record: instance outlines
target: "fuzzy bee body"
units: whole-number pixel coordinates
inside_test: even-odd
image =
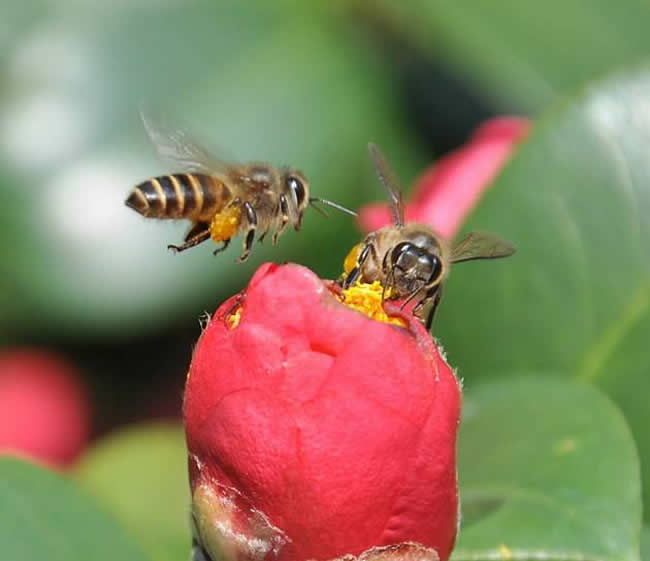
[[[308,203],[307,194],[307,181],[299,171],[291,168],[276,169],[266,164],[252,164],[237,167],[231,166],[214,174],[202,173],[178,173],[150,178],[135,187],[126,200],[126,205],[147,218],[168,219],[184,219],[192,222],[192,226],[182,245],[170,245],[171,250],[182,251],[211,238],[222,245],[215,253],[221,251],[227,247],[232,237],[245,233],[244,250],[239,260],[243,261],[249,256],[258,228],[264,235],[273,229],[273,244],[289,224],[299,231],[303,213]]]
[[[232,191],[220,180],[212,175],[193,173],[171,174],[152,178],[137,185],[126,200],[126,204],[145,217],[163,219],[186,219],[195,222],[203,222],[208,221],[225,207],[233,198]]]
[[[369,143],[369,152],[378,176],[388,195],[393,218],[393,224],[371,233],[360,243],[353,247],[344,261],[344,273],[340,281],[343,288],[347,288],[357,281],[368,283],[379,280],[387,298],[404,301],[403,306],[412,300],[417,301],[412,312],[430,329],[441,296],[443,283],[449,275],[450,264],[479,259],[492,259],[506,257],[514,253],[516,247],[494,234],[479,232],[470,232],[465,238],[452,245],[427,225],[415,223],[405,224],[401,184],[384,155],[375,144]]]
[[[210,239],[222,244],[214,253],[224,250],[236,235],[245,234],[243,251],[238,260],[243,261],[249,257],[257,231],[260,241],[271,231],[274,245],[288,226],[292,226],[296,231],[300,229],[304,212],[310,204],[321,203],[356,216],[352,211],[326,200],[310,197],[308,181],[299,170],[289,167],[279,168],[263,163],[238,164],[225,162],[212,156],[183,132],[155,125],[143,116],[145,129],[161,156],[185,172],[152,177],[134,187],[124,203],[143,216],[156,219],[181,219],[190,221],[192,225],[182,244],[167,246],[176,251],[183,251]]]

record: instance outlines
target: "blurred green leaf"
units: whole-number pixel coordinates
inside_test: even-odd
[[[589,559],[635,561],[639,560],[639,537],[641,518],[639,462],[632,436],[620,412],[596,390],[588,386],[559,380],[538,378],[510,380],[470,388],[466,395],[459,442],[459,473],[463,518],[459,541],[453,555],[455,561],[490,559],[546,560]]]
[[[650,210],[650,112],[646,109],[650,95],[650,71],[646,68],[616,75],[555,108],[538,122],[530,137],[481,202],[469,222],[468,228],[497,232],[519,245],[518,253],[507,261],[470,264],[455,267],[447,287],[437,327],[453,364],[468,378],[533,371],[563,372],[567,376],[599,384],[620,404],[636,437],[642,460],[646,504],[650,504],[650,434],[647,430],[650,414],[647,397],[650,392]]]
[[[604,0],[552,0],[545,2],[514,2],[510,0],[493,0],[489,2],[459,2],[455,0],[417,0],[409,2],[392,2],[384,0],[379,5],[362,0],[359,4],[374,18],[388,19],[392,28],[407,41],[415,44],[443,63],[452,64],[471,79],[485,87],[491,95],[525,109],[542,109],[559,93],[569,91],[608,72],[650,57],[650,43],[647,39],[647,31],[650,26],[650,4],[641,0],[626,0],[615,3]]]
[[[159,108],[208,144],[242,160],[268,160],[277,165],[291,164],[303,169],[310,179],[313,193],[354,206],[368,198],[363,190],[377,190],[368,169],[364,146],[371,137],[403,156],[402,162],[417,161],[417,153],[396,116],[390,79],[364,45],[340,29],[340,21],[325,8],[283,0],[276,2],[249,2],[194,0],[189,2],[88,4],[60,3],[46,10],[10,41],[11,51],[7,54],[7,92],[0,103],[0,155],[5,156],[10,169],[0,172],[5,214],[13,218],[0,224],[0,234],[12,244],[0,267],[0,292],[13,294],[12,305],[0,311],[0,321],[24,330],[52,332],[64,336],[131,333],[156,330],[179,317],[195,317],[241,287],[262,261],[300,259],[328,278],[339,274],[341,257],[324,248],[349,246],[358,238],[352,218],[334,212],[328,221],[309,210],[302,233],[287,232],[278,248],[257,246],[250,262],[238,267],[234,261],[240,250],[240,240],[225,254],[213,259],[210,244],[177,256],[170,253],[165,245],[181,240],[187,225],[143,219],[122,204],[129,189],[147,176],[173,171],[158,161],[137,116],[141,103]]]
[[[11,458],[0,458],[0,553],[3,559],[14,561],[32,561],[37,560],[60,561],[146,561],[145,557],[109,517],[102,512],[70,482],[58,475],[29,463]]]
[[[645,526],[642,528],[641,539],[641,559],[644,561],[650,561],[650,527]]]
[[[98,442],[83,459],[76,472],[77,480],[111,512],[154,561],[175,561],[188,558],[191,544],[189,528],[189,508],[190,500],[185,447],[183,430],[180,425],[159,423],[141,426],[116,433]]]

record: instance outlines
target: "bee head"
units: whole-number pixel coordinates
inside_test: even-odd
[[[440,281],[443,269],[441,259],[433,252],[426,248],[419,247],[410,241],[404,241],[394,246],[390,253],[386,255],[390,260],[395,286],[401,294],[410,294],[426,286],[432,286]]]
[[[290,168],[283,173],[283,179],[284,193],[288,202],[290,219],[296,231],[300,229],[303,215],[305,210],[309,204],[309,187],[308,182],[304,175],[298,170]]]

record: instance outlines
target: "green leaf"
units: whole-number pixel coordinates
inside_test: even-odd
[[[604,0],[551,0],[544,2],[513,2],[509,0],[491,0],[487,2],[459,2],[455,0],[416,0],[408,2],[393,2],[383,0],[380,8],[372,8],[392,21],[394,27],[407,41],[419,44],[421,49],[447,64],[451,63],[493,95],[527,109],[544,108],[557,94],[569,91],[608,72],[650,56],[650,44],[647,40],[647,30],[650,26],[650,5],[640,0],[626,0],[615,3]]]
[[[641,559],[644,561],[650,561],[650,527],[646,526],[642,527],[641,540]]]
[[[636,438],[642,460],[646,506],[650,504],[650,433],[647,428],[650,387],[650,208],[650,114],[646,108],[650,94],[650,69],[644,68],[615,75],[558,106],[537,123],[531,135],[478,206],[467,228],[497,232],[518,245],[518,254],[507,260],[455,266],[446,288],[437,326],[451,360],[467,378],[533,371],[562,372],[568,377],[595,383],[607,391],[622,408]]]
[[[351,246],[358,238],[353,218],[334,212],[328,220],[309,210],[300,234],[288,231],[278,247],[256,245],[252,258],[242,266],[234,262],[242,247],[240,238],[226,254],[212,257],[213,243],[173,256],[165,247],[181,240],[189,224],[144,219],[123,205],[129,189],[149,176],[176,171],[157,159],[139,118],[139,104],[150,106],[168,116],[171,126],[186,127],[210,148],[240,160],[267,160],[278,166],[290,164],[301,168],[309,177],[313,194],[354,206],[365,200],[364,187],[376,195],[376,181],[361,181],[370,175],[364,148],[370,137],[385,142],[408,162],[417,159],[412,142],[408,142],[392,101],[390,78],[364,47],[340,31],[340,22],[325,10],[287,0],[247,2],[200,0],[180,3],[61,4],[54,12],[47,6],[29,20],[29,30],[13,31],[21,10],[13,10],[4,22],[9,38],[7,82],[10,87],[0,102],[3,130],[0,152],[9,165],[0,171],[0,184],[3,188],[0,235],[11,241],[0,265],[0,294],[12,294],[10,304],[0,309],[0,322],[30,331],[56,332],[58,336],[124,334],[160,330],[176,319],[194,322],[200,311],[209,310],[243,286],[257,266],[267,260],[297,260],[314,267],[326,278],[339,274],[341,256],[328,248]],[[33,131],[56,130],[56,141]]]
[[[453,556],[456,561],[498,559],[588,560],[637,561],[639,557],[639,537],[641,518],[639,463],[633,439],[622,415],[611,402],[590,386],[548,378],[508,380],[472,388],[466,393],[459,442],[459,473],[463,519],[459,540]]]
[[[147,559],[120,529],[115,522],[101,511],[69,481],[56,474],[29,463],[3,456],[0,460],[0,558],[13,561],[32,561],[36,560],[63,561],[144,561]]]
[[[141,426],[118,432],[98,442],[84,457],[77,470],[76,476],[80,483],[106,507],[149,555],[155,561],[176,561],[188,558],[191,544],[189,528],[189,507],[190,501],[186,454],[183,429],[177,424],[159,423]]]

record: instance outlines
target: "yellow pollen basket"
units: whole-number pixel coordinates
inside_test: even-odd
[[[356,266],[358,259],[363,247],[363,243],[359,243],[352,247],[352,248],[344,259],[343,268],[346,275]]]
[[[210,234],[212,239],[216,242],[221,242],[230,239],[236,235],[241,221],[241,208],[238,206],[232,206],[225,209],[221,212],[215,215],[210,225]]]
[[[342,291],[341,296],[341,300],[345,305],[366,315],[372,319],[378,321],[405,327],[409,324],[401,317],[387,315],[382,304],[382,297],[383,287],[379,281],[375,281],[370,284],[357,282],[349,288]],[[387,292],[386,297],[390,294]]]

